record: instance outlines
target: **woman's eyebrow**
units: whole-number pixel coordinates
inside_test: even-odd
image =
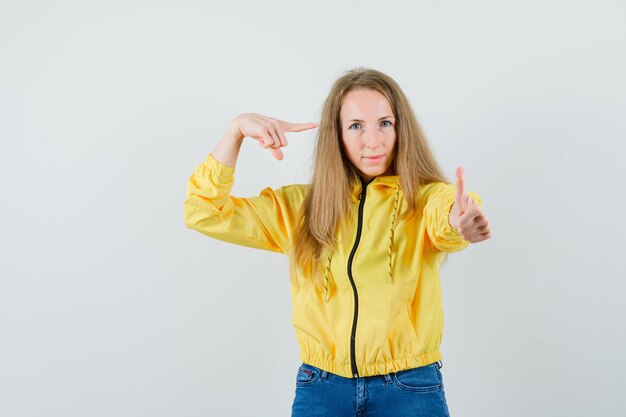
[[[395,118],[392,116],[384,116],[378,119],[379,120],[380,120],[388,118]],[[351,119],[347,121],[354,121],[363,122],[363,120],[357,119]]]

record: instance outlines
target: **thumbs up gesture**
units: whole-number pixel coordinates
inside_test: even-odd
[[[455,201],[450,212],[449,219],[450,224],[459,232],[464,239],[472,243],[483,241],[491,237],[488,220],[479,204],[465,192],[464,188],[463,167],[457,167],[456,172],[456,194]]]

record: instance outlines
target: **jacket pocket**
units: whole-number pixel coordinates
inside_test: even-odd
[[[396,386],[402,390],[416,392],[430,392],[442,390],[442,382],[437,363],[401,371],[392,374],[392,378]]]
[[[296,387],[308,387],[316,383],[320,376],[321,370],[318,368],[308,364],[302,363],[298,369],[296,380]]]
[[[420,348],[420,344],[416,332],[410,311],[410,306],[407,301],[405,311],[406,315],[406,319],[407,333],[411,337],[409,338],[410,342],[408,348],[403,354],[407,355],[410,354],[415,354]]]

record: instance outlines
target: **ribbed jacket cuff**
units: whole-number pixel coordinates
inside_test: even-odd
[[[209,170],[216,178],[221,183],[229,182],[234,176],[235,167],[230,166],[222,163],[216,159],[210,152],[206,158],[204,162],[208,165]]]

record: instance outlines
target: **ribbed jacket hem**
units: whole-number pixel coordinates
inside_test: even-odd
[[[359,373],[359,377],[363,377],[388,374],[431,364],[442,359],[441,353],[439,349],[421,354],[414,356],[364,364],[357,364]],[[309,364],[331,373],[348,378],[352,378],[351,366],[350,362],[345,361],[340,363],[325,355],[317,353],[304,353],[300,352],[300,360],[305,363]]]

